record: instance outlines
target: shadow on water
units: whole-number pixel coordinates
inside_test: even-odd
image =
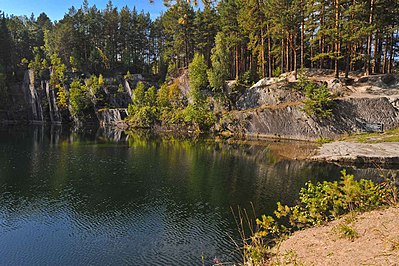
[[[215,256],[225,262],[241,260],[231,238],[240,241],[230,207],[251,209],[251,202],[257,215],[272,213],[278,200],[290,205],[294,202],[301,187],[308,181],[338,180],[341,168],[332,164],[285,159],[274,152],[276,144],[281,150],[292,149],[293,145],[309,145],[305,144],[264,142],[260,145],[238,145],[204,139],[185,139],[165,136],[160,138],[144,133],[126,133],[108,129],[96,129],[76,130],[59,126],[47,127],[40,126],[31,128],[10,127],[0,129],[0,233],[2,237],[2,246],[0,250],[0,263],[27,264],[94,264],[199,265],[204,255],[206,264],[210,264]],[[380,173],[376,170],[351,168],[350,173],[376,179]]]

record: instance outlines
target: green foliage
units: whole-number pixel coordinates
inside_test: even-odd
[[[79,69],[79,65],[77,60],[74,56],[70,56],[69,63],[70,63],[72,72],[77,72]]]
[[[7,76],[5,73],[1,72],[2,68],[1,64],[0,66],[0,102],[4,103],[6,99],[7,95],[7,84],[6,80]]]
[[[98,78],[98,85],[100,86],[104,86],[105,82],[104,81],[103,75],[101,73]]]
[[[190,88],[195,96],[197,94],[202,90],[206,88],[208,84],[207,71],[207,65],[206,65],[204,56],[198,53],[195,53],[193,61],[189,64],[188,71],[189,80]]]
[[[216,36],[215,41],[216,45],[212,50],[211,60],[212,64],[212,68],[208,72],[208,77],[210,85],[215,93],[220,94],[223,92],[225,81],[229,78],[230,74],[231,62],[231,55],[230,50],[226,42],[226,37],[223,33],[219,32]]]
[[[321,138],[318,138],[314,141],[321,144],[323,144],[330,143],[334,141],[333,139],[325,138],[319,137]]]
[[[296,89],[304,91],[306,99],[305,98],[303,110],[307,115],[311,116],[313,115],[319,118],[326,118],[332,116],[332,103],[333,105],[332,95],[324,84],[320,86],[320,85],[316,84],[311,81],[306,77],[303,69],[301,69],[298,74],[298,81],[296,85]]]
[[[51,66],[50,85],[54,88],[59,88],[64,86],[66,66],[61,62],[61,58],[59,58],[57,54],[53,54],[51,57]]]
[[[282,71],[279,65],[274,71],[273,69],[273,74],[272,72],[273,77],[280,77],[282,73]]]
[[[119,84],[118,89],[118,93],[124,93],[124,86],[121,84]]]
[[[192,127],[196,130],[201,132],[208,131],[214,124],[216,120],[215,121],[215,116],[213,112],[209,107],[209,105],[206,100],[202,100],[196,102],[190,103],[184,111],[184,122],[188,125]]]
[[[86,86],[92,94],[92,95],[96,95],[98,92],[100,88],[100,79],[95,75],[91,75],[89,79],[86,80]]]
[[[69,101],[68,96],[66,91],[63,87],[59,87],[57,93],[57,105],[59,108],[64,110],[68,108],[68,103]]]
[[[86,86],[81,84],[80,80],[76,79],[70,84],[70,87],[69,94],[70,98],[71,114],[75,117],[79,119],[84,119],[86,115],[86,113],[91,107],[91,100],[89,92]]]
[[[293,207],[289,207],[278,204],[278,209],[275,214],[279,218],[284,217],[289,217],[290,223],[293,227],[306,227],[311,225],[320,224],[336,218],[346,213],[353,211],[366,211],[380,206],[387,205],[390,195],[389,191],[381,185],[376,184],[369,180],[362,179],[356,182],[353,175],[350,175],[343,171],[341,181],[337,182],[326,182],[314,184],[308,183],[301,190],[299,194],[299,204]]]
[[[133,79],[133,75],[129,72],[131,71],[127,71],[126,75],[124,75],[124,79],[128,80],[132,80]]]
[[[332,104],[333,102],[332,97],[329,91],[325,85],[319,86],[309,83],[305,88],[305,93],[306,99],[304,102],[304,109],[303,107],[304,112],[310,116],[313,115],[320,118],[326,118],[332,116]]]
[[[152,127],[158,119],[159,115],[159,109],[157,105],[157,96],[155,87],[151,87],[146,92],[145,85],[141,82],[139,82],[133,92],[132,104],[128,105],[129,120],[131,124],[135,127],[146,128]]]
[[[342,238],[346,238],[350,240],[353,240],[359,236],[359,235],[355,228],[346,223],[339,223],[334,229],[335,232]]]
[[[259,75],[254,71],[248,70],[241,75],[239,79],[239,84],[244,84],[250,86],[254,85],[255,82],[259,80]]]
[[[140,107],[144,106],[145,104],[145,87],[144,83],[140,82],[138,82],[136,87],[133,92],[133,96],[132,101],[133,105]]]
[[[43,77],[43,73],[44,71],[48,66],[47,61],[44,57],[44,52],[42,48],[43,47],[34,47],[33,49],[34,59],[29,62],[28,67],[29,69],[33,70],[36,77],[41,78]],[[24,62],[26,62],[27,59],[25,58]]]
[[[167,126],[178,125],[184,125],[184,111],[186,99],[180,91],[178,82],[177,81],[170,85],[163,84],[158,91],[157,96],[157,104],[160,110],[160,119],[163,124]]]
[[[274,218],[270,216],[263,215],[261,219],[257,219],[258,230],[251,237],[250,241],[244,246],[244,251],[245,259],[256,264],[263,262],[266,257],[270,254],[270,246],[274,245],[278,239],[294,231],[316,225],[322,224],[340,217],[349,213],[368,211],[383,206],[387,206],[396,201],[397,195],[396,185],[389,182],[377,184],[369,180],[362,179],[358,181],[355,180],[353,175],[348,174],[343,169],[341,180],[333,182],[313,183],[309,182],[302,188],[299,194],[299,202],[293,206],[289,206],[278,203]],[[340,233],[351,239],[357,236],[356,230],[349,226],[350,221],[348,219],[346,224],[342,225],[338,229]]]

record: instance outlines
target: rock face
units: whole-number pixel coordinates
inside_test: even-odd
[[[233,113],[233,116],[236,122],[235,127],[232,131],[237,131],[243,134],[253,136],[276,137],[295,139],[314,140],[318,138],[335,138],[343,134],[359,133],[367,130],[367,126],[374,123],[383,124],[384,129],[391,129],[399,126],[399,111],[390,102],[388,98],[381,97],[379,98],[352,98],[337,100],[334,101],[333,114],[331,117],[323,119],[307,116],[302,110],[302,104],[298,103],[290,105],[267,108],[250,109]]]
[[[224,118],[222,127],[234,133],[248,136],[263,137],[273,137],[293,139],[312,140],[319,138],[336,138],[343,134],[353,134],[372,130],[378,126],[382,125],[384,130],[399,127],[399,98],[394,95],[363,95],[355,97],[343,97],[333,101],[332,116],[327,118],[320,118],[306,115],[302,110],[304,97],[303,93],[297,89],[295,83],[284,80],[278,80],[276,84],[266,79],[259,82],[244,93],[237,102],[237,110],[232,112],[228,118]],[[336,89],[335,83],[347,87],[340,81],[331,80],[315,81],[324,83],[332,92]],[[381,77],[372,77],[381,81]]]
[[[126,118],[128,116],[128,112],[126,108],[119,108],[117,109],[103,109],[98,111],[97,113],[98,119],[100,123],[100,126],[109,126],[116,125],[122,122],[122,120]]]
[[[243,110],[265,106],[271,106],[280,104],[286,102],[296,102],[300,101],[304,99],[303,95],[299,91],[295,90],[295,84],[290,84],[285,81],[280,81],[277,83],[269,83],[272,82],[268,79],[263,79],[245,92],[238,100],[236,104],[238,110]]]
[[[73,121],[76,125],[91,124],[113,125],[122,120],[127,116],[127,108],[131,101],[132,92],[130,84],[127,80],[122,79],[123,91],[121,91],[118,85],[108,85],[101,88],[101,101],[91,94],[93,106],[86,120],[81,121],[76,117],[72,117],[68,109],[60,110],[57,104],[57,91],[51,87],[48,80],[35,80],[33,70],[26,71],[22,82],[13,84],[10,89],[10,98],[6,106],[0,109],[0,123],[18,123],[23,122],[37,124],[59,124],[68,123]]]
[[[35,87],[35,82],[34,78],[33,71],[30,70],[25,73],[24,80],[22,85],[22,89],[25,94],[25,98],[27,101],[28,105],[30,105],[31,109],[31,121],[33,122],[37,122],[41,123],[44,122],[43,110],[40,97],[39,96],[39,92]]]

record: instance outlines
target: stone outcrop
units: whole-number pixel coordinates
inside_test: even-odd
[[[234,132],[238,132],[245,135],[263,137],[275,137],[293,139],[314,140],[318,138],[336,138],[344,134],[350,134],[363,132],[367,131],[368,124],[383,124],[385,130],[399,127],[399,111],[390,102],[388,98],[381,97],[379,98],[353,98],[334,100],[333,112],[332,116],[324,119],[306,115],[302,110],[303,106],[301,103],[283,105],[272,107],[259,108],[233,112],[231,120],[227,124],[227,128]]]
[[[34,73],[31,69],[25,72],[22,82],[11,85],[8,103],[0,109],[0,123],[20,123],[43,124],[60,124],[69,123],[73,121],[75,125],[81,126],[88,124],[115,125],[127,116],[127,108],[131,101],[132,94],[131,85],[129,81],[122,79],[123,91],[121,91],[119,86],[114,84],[113,79],[111,84],[100,88],[100,99],[91,94],[93,107],[89,114],[81,122],[77,117],[73,117],[68,109],[60,110],[57,103],[57,90],[50,87],[49,80],[35,80]],[[133,84],[138,82],[139,77],[133,80]]]
[[[399,165],[399,143],[381,143],[371,144],[363,143],[345,142],[336,142],[324,144],[320,149],[318,155],[311,158],[315,160],[323,160],[331,162],[336,162],[352,164],[362,164],[377,165],[386,167],[388,166]]]
[[[128,116],[128,113],[127,108],[120,108],[116,109],[104,109],[98,110],[97,114],[99,122],[100,122],[100,126],[111,126],[119,124]]]
[[[263,137],[274,137],[291,139],[312,140],[323,138],[333,139],[345,134],[359,133],[372,130],[381,126],[385,129],[399,128],[399,94],[358,94],[352,97],[351,95],[335,99],[333,104],[331,117],[321,118],[307,115],[303,110],[304,93],[296,88],[296,82],[288,82],[289,77],[279,80],[266,79],[262,80],[246,91],[237,102],[237,109],[222,119],[221,129],[244,136]],[[377,83],[390,82],[390,92],[394,91],[395,77],[371,76],[368,81],[362,81],[351,79],[350,83],[343,79],[326,78],[322,75],[321,78],[313,81],[325,85],[332,91],[336,91],[338,85],[346,90],[352,92],[359,86],[359,82]]]

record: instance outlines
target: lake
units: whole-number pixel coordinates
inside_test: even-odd
[[[109,130],[88,130],[76,132],[64,127],[1,127],[0,134],[0,265],[203,265],[210,265],[215,257],[225,263],[239,262],[242,257],[235,244],[240,244],[239,235],[232,210],[237,213],[238,208],[246,208],[251,215],[272,214],[277,201],[293,204],[301,187],[309,180],[334,180],[339,178],[341,168],[336,165],[287,159],[272,148],[277,146],[283,151],[296,149],[300,152],[308,147],[310,143],[282,142],[266,142],[250,144],[231,144],[203,139],[180,140],[175,138],[157,138],[142,134],[126,134]],[[349,171],[372,177],[378,176],[378,172],[368,169],[349,169]]]

